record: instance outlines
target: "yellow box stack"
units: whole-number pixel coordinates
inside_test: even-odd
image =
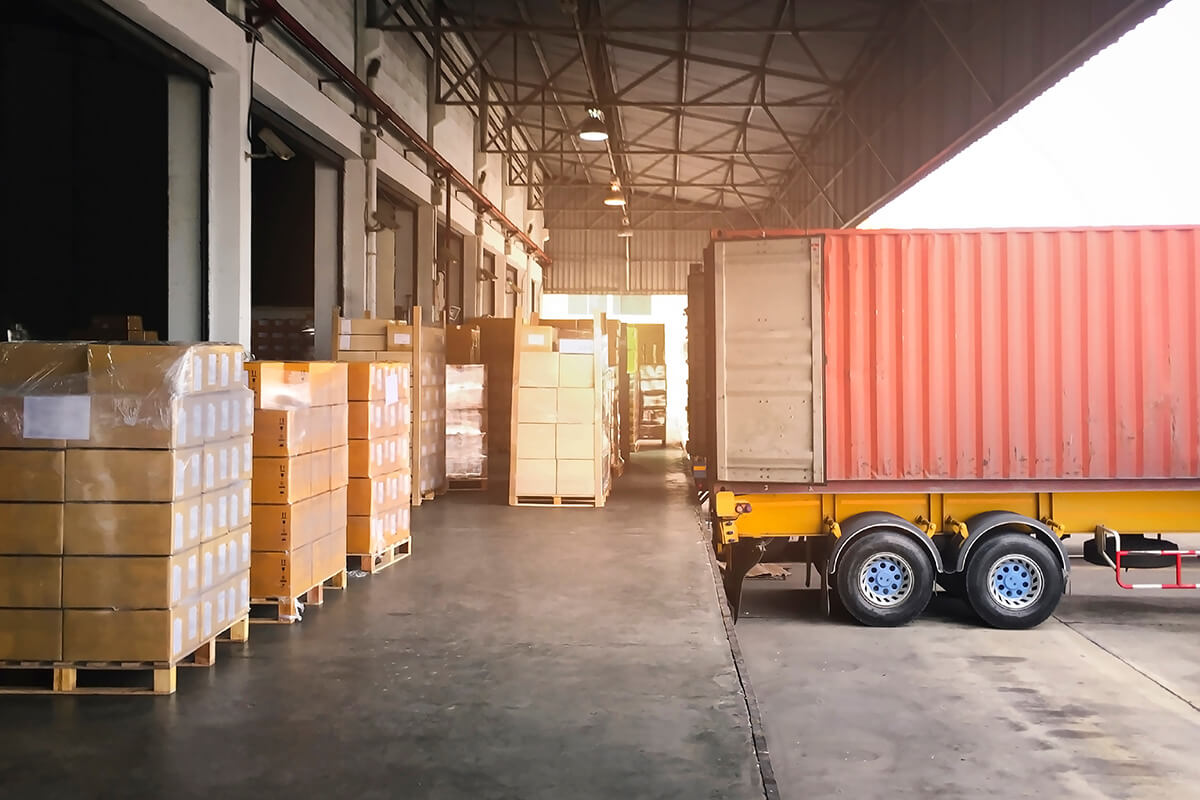
[[[410,427],[410,365],[398,362],[349,363],[350,431],[350,490],[348,510],[347,546],[349,555],[358,557],[363,571],[374,572],[393,563],[411,552],[410,506],[412,489]]]
[[[255,434],[253,441],[253,529],[250,580],[251,595],[256,605],[263,604],[283,622],[299,619],[297,599],[319,589],[332,579],[336,589],[345,587],[347,504],[349,488],[349,431],[348,376],[346,365],[332,362],[263,362],[246,364],[249,385],[254,395]],[[309,602],[320,603],[315,594]]]
[[[0,345],[0,605],[0,660],[59,662],[145,662],[172,666],[247,616],[249,595],[250,493],[252,398],[242,381],[243,353],[239,346],[208,344],[91,344],[23,342]]]

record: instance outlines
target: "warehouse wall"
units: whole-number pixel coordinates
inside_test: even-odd
[[[345,160],[342,206],[342,292],[347,313],[362,313],[365,301],[365,167],[361,157],[360,126],[353,116],[354,102],[333,84],[319,85],[323,76],[275,27],[267,25],[262,43],[252,48],[239,27],[212,4],[197,1],[182,3],[171,0],[105,0],[109,5],[211,71],[209,134],[209,336],[249,344],[251,292],[251,171],[246,153],[245,122],[250,99],[249,85],[253,55],[253,97]],[[464,174],[472,177],[478,162],[476,122],[469,110],[434,108],[430,118],[426,57],[407,34],[367,31],[355,35],[363,10],[355,0],[284,0],[283,6],[348,66],[368,55],[378,55],[384,63],[375,90],[417,131],[433,130],[433,145]],[[403,144],[386,135],[379,145],[378,164],[382,180],[399,189],[408,200],[428,206],[434,198],[433,187],[415,156],[405,156]],[[503,186],[503,169],[497,164],[483,190],[521,227],[534,224],[533,239],[543,236],[542,213],[525,211],[525,192]],[[519,270],[522,280],[541,281],[541,271],[516,243],[506,256],[504,236],[489,223],[481,236],[468,239]],[[464,198],[452,193],[451,223],[456,231],[467,236],[476,233],[476,216]],[[431,277],[434,267],[431,243],[426,241],[415,269]],[[417,226],[417,237],[433,239],[433,226]],[[463,263],[478,264],[480,253],[473,253]],[[469,274],[469,288],[475,289],[475,274]],[[238,7],[238,0],[228,0],[227,7]]]

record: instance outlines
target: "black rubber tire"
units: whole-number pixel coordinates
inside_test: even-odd
[[[932,598],[935,576],[935,569],[928,553],[908,535],[895,531],[879,531],[866,534],[849,545],[839,560],[835,580],[838,597],[846,610],[862,624],[874,627],[897,627],[907,624],[923,612]],[[872,557],[884,553],[891,553],[904,559],[912,573],[912,590],[906,599],[891,607],[881,607],[874,604],[862,594],[859,577],[863,567]]]
[[[1123,550],[1179,550],[1179,546],[1171,540],[1153,538],[1142,535],[1122,535],[1121,540]],[[1122,569],[1150,569],[1172,567],[1176,564],[1175,556],[1129,555],[1122,558]],[[1110,563],[1100,557],[1095,538],[1086,539],[1083,546],[1083,557],[1088,563],[1111,568]],[[1115,561],[1116,541],[1112,536],[1106,538],[1106,550],[1110,560]]]
[[[965,572],[967,601],[978,617],[987,625],[1001,629],[1028,629],[1038,626],[1054,612],[1063,595],[1064,585],[1063,569],[1056,555],[1048,546],[1031,535],[1007,531],[987,539],[975,547],[968,560]],[[994,564],[1011,555],[1022,555],[1034,562],[1042,573],[1043,589],[1040,597],[1033,604],[1021,609],[1012,609],[1002,605],[992,598],[987,585],[988,575]]]

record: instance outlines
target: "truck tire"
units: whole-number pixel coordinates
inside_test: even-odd
[[[839,599],[847,611],[862,624],[875,627],[894,627],[904,625],[922,613],[932,597],[935,571],[928,554],[906,534],[894,531],[881,531],[863,535],[861,540],[851,543],[837,566],[836,585]]]
[[[970,556],[965,570],[967,602],[982,621],[991,627],[1005,629],[1026,629],[1035,627],[1047,619],[1055,610],[1063,594],[1064,582],[1062,566],[1051,549],[1031,535],[1007,531],[983,541]]]
[[[1154,539],[1148,536],[1127,534],[1121,537],[1122,549],[1127,550],[1179,550],[1179,546],[1174,541],[1163,539]],[[1149,569],[1174,567],[1177,559],[1173,556],[1139,555],[1129,555],[1122,558],[1122,569]],[[1101,557],[1094,538],[1090,538],[1084,541],[1083,550],[1084,559],[1088,562],[1100,566],[1111,568],[1110,564]],[[1115,561],[1116,540],[1108,536],[1105,549],[1110,560]]]

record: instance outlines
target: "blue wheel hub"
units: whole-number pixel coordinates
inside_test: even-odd
[[[859,586],[863,596],[868,602],[879,607],[890,607],[898,604],[908,597],[912,590],[912,568],[905,559],[895,553],[881,553],[873,556],[864,563],[860,571]]]
[[[1012,609],[1023,609],[1035,603],[1041,596],[1044,586],[1043,574],[1039,566],[1031,559],[1023,555],[1011,554],[997,560],[989,570],[988,581],[989,593],[994,601],[1004,607]]]

